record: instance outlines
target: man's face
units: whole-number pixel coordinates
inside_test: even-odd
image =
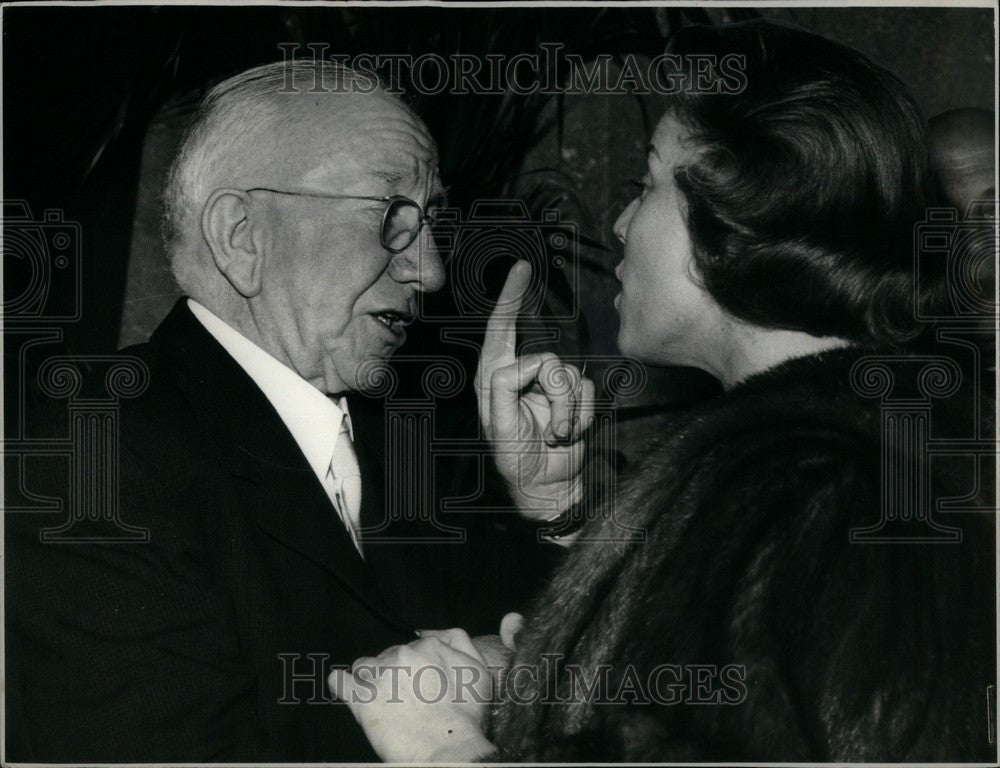
[[[444,283],[444,270],[426,226],[411,246],[394,255],[380,244],[380,226],[387,203],[362,200],[338,200],[254,192],[254,202],[266,222],[260,293],[248,303],[264,347],[320,390],[330,393],[370,389],[370,363],[388,359],[405,340],[405,326],[416,317],[418,292],[438,290]],[[343,99],[333,95],[301,94],[318,100],[281,141],[276,155],[284,157],[257,186],[322,194],[382,197],[405,194],[427,211],[437,204],[443,191],[438,177],[436,148],[425,127],[402,106],[381,95]]]

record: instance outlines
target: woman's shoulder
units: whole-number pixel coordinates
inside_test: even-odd
[[[657,476],[687,476],[697,469],[714,472],[742,472],[757,480],[766,467],[779,472],[774,481],[791,476],[796,467],[830,460],[866,473],[877,470],[890,412],[933,427],[935,434],[959,434],[983,409],[975,404],[976,388],[956,364],[946,358],[901,351],[888,356],[883,351],[851,347],[793,359],[754,376],[720,396],[693,409],[678,421],[678,427],[654,441],[634,473],[643,483],[652,483]],[[908,403],[914,408],[900,408]]]
[[[949,739],[961,739],[962,717],[930,716],[930,731],[921,724],[938,691],[953,706],[988,677],[992,662],[988,640],[992,613],[957,595],[990,594],[993,585],[992,522],[982,515],[950,516],[947,522],[961,527],[962,540],[948,544],[863,536],[903,509],[886,492],[881,405],[834,381],[819,376],[754,386],[699,411],[677,435],[653,452],[643,469],[648,509],[647,544],[622,577],[644,585],[638,603],[647,632],[636,633],[632,656],[655,660],[664,654],[664,638],[671,638],[670,657],[697,662],[703,657],[745,664],[752,722],[768,722],[767,712],[809,717],[808,738],[829,759],[878,759],[884,754],[871,745],[885,741],[885,753],[931,759],[937,752],[929,740],[934,726]],[[932,503],[954,478],[934,476],[926,499],[913,494],[907,503]],[[679,473],[684,479],[675,485],[651,480]],[[918,517],[927,510],[907,507],[904,512]]]
[[[668,495],[675,489],[695,483],[702,491],[738,489],[742,492],[766,495],[788,482],[802,488],[803,473],[813,475],[823,466],[839,466],[845,478],[853,467],[859,477],[878,471],[881,417],[878,403],[858,395],[851,387],[849,376],[853,355],[838,355],[832,359],[817,357],[801,360],[758,376],[730,392],[690,410],[675,429],[655,439],[632,474],[631,487]]]
[[[965,392],[932,406],[912,396],[918,386],[901,375],[897,385],[903,407],[873,396],[858,371],[874,355],[853,348],[791,361],[692,411],[682,427],[653,446],[623,489],[624,504],[647,510],[639,516],[647,524],[659,523],[673,546],[683,537],[711,551],[713,542],[739,540],[744,556],[752,557],[756,549],[786,538],[785,555],[801,551],[807,558],[817,547],[829,552],[862,539],[854,534],[877,525],[892,514],[927,519],[938,499],[966,494],[976,485],[976,466],[964,458],[931,462],[917,432],[953,433],[976,410]],[[925,358],[899,356],[899,367],[919,372]],[[894,497],[886,496],[893,483],[909,483]],[[860,559],[864,550],[858,546],[844,555]],[[964,527],[975,537],[981,527],[971,522]],[[920,479],[929,486],[921,496],[914,485]]]

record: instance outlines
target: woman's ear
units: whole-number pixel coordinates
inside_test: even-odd
[[[242,296],[249,298],[257,295],[261,289],[261,272],[262,250],[259,246],[257,232],[250,221],[250,198],[247,192],[236,189],[221,188],[213,191],[203,209],[201,222],[203,235],[218,269]]]

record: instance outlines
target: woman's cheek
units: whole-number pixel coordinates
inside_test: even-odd
[[[636,337],[637,331],[635,319],[629,309],[629,304],[623,300],[620,313],[620,323],[617,341],[620,352],[627,355],[633,355],[636,351]]]

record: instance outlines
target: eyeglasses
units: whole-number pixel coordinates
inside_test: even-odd
[[[287,191],[261,187],[245,190],[249,192],[266,192],[280,195],[339,200],[361,200],[386,203],[386,207],[381,220],[380,233],[381,245],[391,253],[396,254],[405,250],[416,240],[425,224],[433,227],[435,223],[433,215],[425,212],[420,205],[408,197],[400,195],[386,196],[364,196],[336,195],[298,191]]]

